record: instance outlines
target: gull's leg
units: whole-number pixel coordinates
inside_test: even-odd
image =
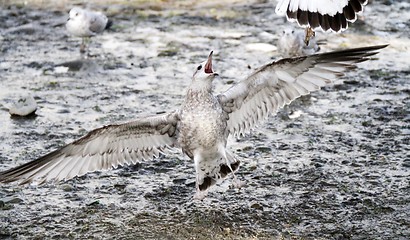
[[[202,159],[202,158],[199,153],[198,155],[194,156],[194,162],[196,174],[196,193],[195,193],[193,198],[197,200],[201,200],[205,198],[207,196],[208,190],[201,191],[200,188],[199,182],[200,178],[200,173],[201,173],[199,164]]]
[[[85,39],[83,36],[82,41],[82,42],[80,46],[80,53],[83,54],[87,51],[85,50],[86,46]]]
[[[82,40],[82,44],[80,46],[80,53],[83,54],[87,52],[88,47],[91,40],[90,37],[83,37]]]
[[[208,192],[208,190],[202,191],[199,189],[198,179],[197,177],[196,186],[196,193],[195,193],[193,198],[197,200],[202,200],[207,196]]]
[[[309,42],[311,38],[315,36],[315,33],[312,28],[308,27],[305,30],[305,37],[304,41],[307,47],[309,44]]]
[[[233,179],[232,184],[234,188],[238,188],[238,189],[243,187],[247,184],[245,182],[240,180],[236,177],[235,172],[239,167],[239,162],[230,152],[226,150],[225,152],[225,156],[224,156],[226,160],[227,164],[227,165],[231,171],[232,175],[233,175]],[[232,169],[231,164],[232,163],[236,163],[238,164],[235,169]]]

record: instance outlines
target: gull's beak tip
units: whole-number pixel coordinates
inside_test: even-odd
[[[213,53],[213,50],[212,50],[209,55],[209,57],[212,57]]]
[[[209,73],[207,74],[213,73],[212,66],[212,57],[213,51],[211,51],[207,61],[205,65],[205,73]]]

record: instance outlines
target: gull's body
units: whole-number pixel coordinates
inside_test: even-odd
[[[297,98],[330,83],[346,71],[355,67],[354,63],[366,61],[380,49],[386,46],[374,46],[302,57],[279,60],[263,66],[245,79],[219,95],[215,95],[212,90],[212,82],[219,75],[212,70],[212,52],[205,64],[199,65],[193,77],[192,83],[188,89],[184,104],[177,110],[166,114],[144,118],[118,125],[111,125],[96,129],[80,139],[38,159],[12,169],[0,173],[0,182],[20,181],[24,183],[67,180],[91,171],[111,169],[126,164],[134,164],[139,161],[150,160],[162,153],[167,153],[169,149],[179,148],[195,163],[197,196],[202,199],[210,187],[238,169],[239,163],[226,147],[228,135],[240,136],[248,132],[270,113],[274,113],[280,108]],[[240,186],[240,182],[235,181],[236,186]]]
[[[229,134],[227,130],[227,115],[224,111],[217,97],[212,92],[212,81],[215,76],[213,73],[207,77],[194,78],[188,91],[183,105],[180,112],[179,135],[178,143],[185,154],[194,160],[195,169],[197,174],[197,187],[200,191],[205,190],[229,173],[235,171],[239,166],[239,162],[226,150],[227,138]],[[201,69],[197,71],[196,75],[201,75]],[[212,72],[211,66],[205,65]],[[197,194],[199,198],[204,195]]]
[[[317,53],[320,49],[320,47],[314,36],[311,38],[308,44],[304,43],[305,33],[301,30],[295,30],[290,28],[286,28],[288,29],[283,30],[283,35],[279,38],[278,43],[278,50],[281,54],[282,57],[292,57],[310,55]]]
[[[276,7],[276,13],[279,15],[286,15],[287,19],[292,22],[297,22],[301,26],[307,28],[306,38],[305,40],[307,43],[310,37],[314,36],[313,30],[315,31],[319,30],[333,32],[339,32],[348,28],[348,22],[352,23],[356,21],[357,15],[361,13],[368,0],[278,0],[278,3]]]
[[[66,24],[66,27],[69,33],[74,36],[83,38],[83,42],[81,46],[83,51],[85,46],[84,39],[90,37],[91,37],[103,32],[106,29],[110,27],[112,23],[108,19],[103,13],[90,11],[76,7],[75,7],[70,10],[69,14],[69,18]]]

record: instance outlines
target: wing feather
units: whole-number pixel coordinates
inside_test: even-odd
[[[343,75],[347,70],[355,68],[355,63],[361,62],[369,59],[368,57],[376,54],[378,50],[387,46],[386,45],[352,49],[312,55],[303,57],[283,59],[266,65],[262,67],[251,75],[246,79],[233,86],[225,92],[219,95],[218,97],[222,107],[228,116],[228,132],[238,137],[248,132],[271,113],[276,113],[278,109],[291,102],[295,99],[318,89],[332,82],[337,78]]]
[[[176,126],[178,122],[178,112],[174,111],[173,113],[150,117],[122,124],[105,126],[92,131],[85,136],[59,149],[26,164],[0,173],[0,182],[11,182],[21,180],[21,183],[39,182],[67,180],[76,176],[80,176],[92,171],[101,170],[107,170],[128,164],[134,164],[139,161],[144,160],[150,160],[176,147],[177,141],[177,135]]]
[[[100,33],[105,30],[108,22],[108,18],[103,14],[99,12],[87,12],[88,16],[90,19],[89,26],[89,30],[94,33]]]

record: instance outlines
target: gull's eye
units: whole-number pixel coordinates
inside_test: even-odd
[[[197,68],[198,71],[202,69],[202,65],[199,65]]]
[[[292,30],[292,35],[294,32],[294,30]]]
[[[75,15],[76,16],[80,15],[79,14],[78,11]]]

